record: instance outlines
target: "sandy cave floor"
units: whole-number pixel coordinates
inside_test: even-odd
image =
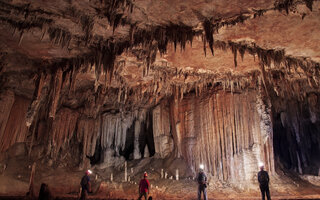
[[[152,186],[150,195],[155,199],[196,199],[197,189],[197,184],[187,172],[181,174],[180,180],[168,179],[161,179],[161,168],[168,172],[168,177],[174,175],[174,169],[182,167],[184,163],[176,160],[166,161],[161,159],[151,158],[141,160],[131,161],[128,162],[128,176],[130,176],[130,182],[124,182],[124,169],[122,165],[115,168],[110,168],[100,169],[93,167],[94,172],[91,176],[93,193],[89,195],[89,199],[137,199],[138,183],[144,170],[149,173],[149,179]],[[84,171],[77,168],[67,167],[57,167],[54,169],[38,161],[36,169],[34,190],[37,196],[41,183],[47,183],[52,193],[56,199],[77,199],[80,187],[79,183]],[[0,199],[22,199],[28,190],[32,162],[25,160],[24,157],[19,159],[10,159],[6,161],[5,170],[1,169],[0,182]],[[302,179],[289,173],[280,172],[277,176],[271,177],[270,191],[272,199],[320,199],[320,187],[313,185]],[[208,199],[260,199],[260,193],[257,184],[242,183],[228,184],[217,181],[211,179],[208,188]],[[110,176],[113,172],[113,182],[110,181]]]

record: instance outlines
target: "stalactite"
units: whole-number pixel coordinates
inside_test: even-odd
[[[56,159],[61,148],[67,146],[70,142],[75,133],[77,123],[79,115],[79,113],[66,108],[64,108],[60,110],[59,111],[55,117],[52,125],[52,129],[50,131],[50,139],[52,143],[51,155],[53,159]]]
[[[209,44],[209,45],[212,55],[214,55],[213,45],[214,43],[213,32],[214,34],[214,26],[211,22],[210,20],[206,19],[203,23],[203,27],[205,34],[205,40],[203,41],[204,43],[204,51],[206,55],[206,42],[210,43]]]
[[[120,22],[125,23],[125,19],[123,19],[124,12],[126,11],[133,12],[134,5],[132,1],[130,0],[102,0],[104,1],[100,1],[100,7],[97,7],[96,10],[100,13],[107,17],[110,25],[113,27],[113,33],[118,26]]]
[[[194,36],[203,34],[199,31],[196,31],[191,27],[181,24],[169,24],[164,26],[148,27],[142,30],[138,30],[134,24],[131,24],[130,32],[128,40],[121,44],[114,43],[114,46],[118,46],[122,48],[112,48],[109,42],[106,42],[110,53],[106,54],[111,58],[106,58],[108,64],[103,65],[104,69],[111,80],[115,57],[123,52],[118,49],[126,49],[141,45],[145,47],[149,45],[154,41],[157,41],[157,46],[161,54],[166,52],[167,43],[173,43],[175,47],[179,44],[181,49],[184,49],[186,42],[190,42],[191,45]],[[212,24],[211,20],[206,19],[203,23],[204,31],[204,52],[207,41],[213,54],[213,32],[226,25],[234,25],[238,23],[242,23],[252,16],[259,16],[270,9],[265,10],[253,10],[253,13],[241,13],[228,19],[216,19]],[[106,16],[113,27],[115,29],[120,22],[124,21],[124,12],[127,11],[132,12],[134,5],[132,1],[128,0],[115,1],[113,0],[104,0],[97,6],[95,8],[98,13]],[[86,15],[82,15],[71,9],[72,12],[66,13],[74,17],[78,17],[86,36],[83,38],[79,38],[79,41],[84,40],[86,44],[92,47],[96,45],[97,41],[91,41],[91,32],[94,22],[92,17]],[[50,25],[53,20],[42,17],[38,17],[31,22],[26,21],[17,22],[7,18],[0,18],[0,20],[6,21],[15,27],[17,26],[19,31],[36,27],[43,28],[43,25]],[[48,31],[50,38],[55,44],[59,44],[63,47],[69,45],[72,36],[68,31],[57,28],[50,27]],[[26,17],[31,13],[40,13],[47,16],[56,16],[52,13],[41,10],[33,10],[29,8],[29,5],[21,6],[16,6],[2,2],[2,3],[6,9],[14,9],[24,14],[27,20],[31,17]],[[275,2],[275,9],[282,10],[284,9],[288,12],[289,7],[301,2],[296,2],[292,0],[279,0]],[[154,53],[149,49],[146,54],[147,72],[154,59]],[[303,0],[309,9],[312,9],[313,0]],[[237,49],[243,57],[243,48]],[[92,58],[96,52],[94,49],[91,56]],[[236,67],[237,63],[236,57],[234,60]],[[101,52],[101,47],[97,49]],[[232,52],[236,55],[236,50]]]
[[[306,5],[310,10],[311,11],[312,11],[313,5],[313,0],[304,0],[304,1]]]
[[[94,21],[90,16],[86,15],[82,15],[80,18],[80,22],[82,26],[82,30],[85,32],[85,36],[84,40],[86,43],[87,45],[89,42],[90,37],[91,39],[92,30],[94,25]]]
[[[285,66],[288,69],[294,68],[297,73],[297,68],[301,68],[307,76],[311,76],[312,77],[311,73],[319,73],[319,64],[309,59],[303,57],[297,58],[290,57],[285,55],[285,51],[282,49],[278,50],[270,49],[263,49],[255,44],[248,45],[248,44],[235,43],[230,41],[228,43],[220,41],[215,41],[214,48],[219,48],[226,51],[226,48],[230,48],[234,55],[235,67],[237,63],[236,59],[238,50],[242,57],[246,52],[252,55],[257,55],[263,67],[266,66],[270,67],[273,62],[275,67],[280,68],[281,66]]]
[[[100,123],[102,123],[98,120],[88,119],[83,118],[82,120],[81,118],[77,124],[77,140],[82,143],[83,147],[82,151],[80,167],[82,168],[87,167],[89,166],[88,161],[89,160],[85,158],[88,156],[93,156],[95,150],[96,144],[97,139],[100,133]]]
[[[30,127],[33,122],[35,118],[35,117],[39,111],[41,105],[47,96],[47,90],[44,90],[44,87],[47,87],[50,81],[51,76],[43,73],[41,73],[36,79],[35,84],[36,88],[34,92],[33,99],[31,105],[29,106],[26,118],[26,123],[27,127]]]
[[[260,10],[262,9],[255,11],[254,16],[255,19],[258,15],[258,17],[263,16],[263,14],[267,11],[265,10]]]
[[[31,21],[26,20],[20,21],[2,16],[0,16],[0,21],[10,24],[11,26],[15,28],[19,31],[27,30],[25,31],[27,31],[33,28],[38,28],[42,29],[43,25],[46,24],[50,24],[52,23],[52,19],[47,19],[39,17],[36,18]]]
[[[64,47],[68,47],[70,43],[71,39],[71,33],[65,30],[64,30],[57,28],[49,27],[48,32],[50,40],[55,44],[60,45],[61,45],[62,49]]]
[[[60,93],[62,84],[62,78],[63,72],[61,68],[58,68],[54,77],[52,77],[53,79],[53,84],[52,86],[53,88],[51,104],[49,115],[49,117],[53,118],[54,120],[56,112],[58,105],[60,97]]]
[[[234,64],[236,68],[237,66],[237,49],[236,45],[232,45],[234,44],[230,45],[231,46],[231,50],[234,56]]]
[[[285,10],[288,15],[289,11],[289,8],[293,5],[294,1],[295,0],[276,0],[274,4],[275,9],[279,10],[281,12],[283,10]]]
[[[24,31],[21,31],[20,34],[18,45],[20,46],[23,39],[24,33]]]

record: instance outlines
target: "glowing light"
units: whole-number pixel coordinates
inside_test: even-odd
[[[91,170],[87,170],[89,174],[92,174],[92,171]]]
[[[202,164],[200,164],[199,168],[202,169],[204,169],[204,165]]]
[[[264,163],[260,162],[259,163],[259,167],[263,167],[264,165]]]

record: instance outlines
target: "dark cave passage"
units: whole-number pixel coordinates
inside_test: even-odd
[[[310,98],[318,99],[318,95],[313,94],[313,96],[303,101],[292,100],[281,103],[277,102],[273,104],[273,132],[274,142],[273,140],[275,158],[282,167],[300,174],[318,175],[320,170],[320,135],[319,133],[320,129],[319,110],[319,102],[310,103]],[[281,101],[280,99],[276,99],[276,101]]]
[[[147,157],[146,156],[145,151],[146,147],[147,147],[149,154],[150,157],[154,155],[155,153],[155,148],[153,134],[152,115],[151,111],[146,114],[146,118],[144,122],[143,120],[140,125],[140,132],[138,133],[139,137],[137,138],[138,142],[139,153],[141,154],[141,158]],[[127,129],[126,136],[126,140],[125,147],[123,151],[120,151],[120,155],[124,156],[126,160],[132,160],[133,158],[134,149],[135,133],[135,125],[137,121],[137,120],[138,119],[134,120],[131,126]]]
[[[146,157],[145,153],[145,149],[147,145],[147,147],[149,152],[149,155],[150,157],[154,155],[155,153],[155,149],[153,133],[153,127],[152,112],[148,112],[146,118],[146,119],[142,124],[142,128],[141,133],[139,139],[139,146],[142,157],[142,158]]]
[[[126,134],[126,138],[125,147],[123,151],[120,151],[120,155],[124,156],[126,160],[131,160],[132,158],[131,156],[131,158],[129,157],[133,154],[134,150],[134,128],[135,130],[134,125],[136,123],[132,123],[132,124],[127,130]]]
[[[91,156],[86,155],[86,157],[90,159],[90,164],[93,165],[101,163],[102,159],[101,161],[101,156],[103,152],[102,153],[101,141],[100,136],[97,140],[95,148],[94,154],[95,155]]]

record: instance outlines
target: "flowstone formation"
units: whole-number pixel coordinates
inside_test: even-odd
[[[93,169],[94,195],[106,198],[135,198],[138,183],[143,171],[148,171],[155,197],[181,199],[195,198],[196,184],[194,180],[201,163],[209,178],[209,196],[220,198],[241,198],[233,191],[238,191],[244,198],[258,195],[256,175],[261,161],[271,176],[271,188],[272,194],[289,198],[319,198],[320,154],[320,89],[320,49],[319,45],[320,25],[320,0],[277,0],[273,1],[227,0],[180,1],[162,0],[149,2],[145,0],[64,0],[50,1],[0,0],[0,171],[4,178],[0,182],[0,195],[23,195],[28,191],[31,166],[36,162],[34,184],[35,194],[43,181],[54,191],[56,196],[77,195],[81,176],[87,168]]]

